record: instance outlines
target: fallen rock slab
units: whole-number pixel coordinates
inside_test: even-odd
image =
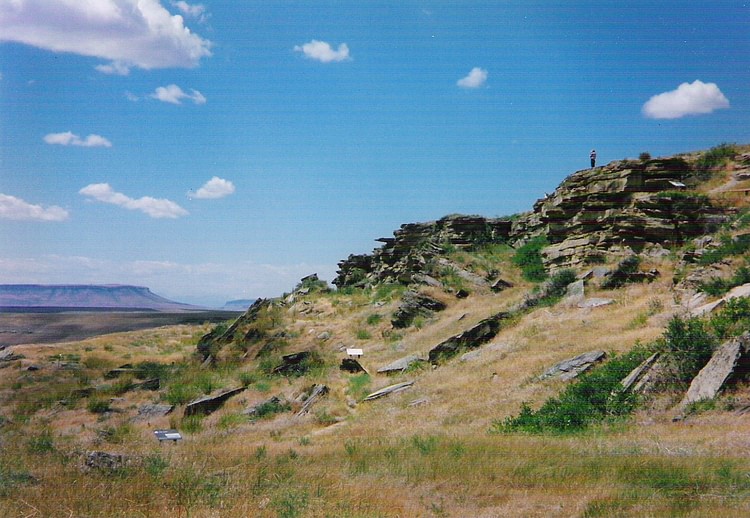
[[[419,356],[415,355],[410,355],[399,359],[385,366],[378,369],[376,373],[383,374],[391,374],[400,373],[404,371],[409,368],[413,364],[418,363],[424,361]]]
[[[429,353],[429,361],[434,364],[450,358],[454,356],[464,349],[474,349],[493,339],[501,329],[503,321],[511,317],[512,313],[501,312],[491,317],[481,321],[470,329],[448,339],[434,347]]]
[[[365,397],[362,401],[368,401],[373,400],[395,393],[402,391],[410,387],[414,384],[414,381],[410,381],[408,382],[404,382],[388,386],[372,393]]]
[[[137,416],[134,418],[137,420],[146,420],[165,416],[172,412],[174,408],[174,405],[166,404],[145,404],[139,407]]]
[[[717,396],[728,381],[737,371],[742,370],[746,371],[749,365],[741,365],[748,362],[748,354],[750,350],[750,334],[746,333],[741,336],[728,341],[721,345],[714,353],[708,362],[692,381],[685,396],[678,406],[679,411],[683,411],[689,405],[698,401],[712,399]]]
[[[599,298],[594,297],[585,299],[578,303],[577,307],[582,309],[599,307],[613,304],[615,300],[608,298]]]
[[[391,319],[391,323],[394,328],[405,328],[409,326],[417,316],[430,317],[434,312],[443,310],[447,307],[445,303],[425,294],[413,291],[408,291],[403,295],[401,304]]]
[[[538,378],[541,380],[558,376],[563,380],[571,380],[587,370],[593,365],[601,361],[607,357],[605,351],[591,351],[563,361],[555,365],[549,369]]]
[[[319,384],[315,384],[308,390],[308,394],[306,399],[300,410],[296,413],[295,417],[300,417],[308,413],[311,407],[319,401],[323,397],[329,392],[329,388],[325,385]]]
[[[659,352],[653,354],[645,360],[628,374],[621,382],[622,390],[627,392],[643,379],[646,374],[650,371],[660,356]]]
[[[195,415],[207,415],[219,409],[230,398],[244,391],[246,387],[241,387],[222,392],[214,396],[208,395],[195,400],[187,404],[184,411],[184,417]]]
[[[351,358],[343,358],[339,367],[340,370],[351,373],[355,373],[362,372],[367,373],[366,369],[355,359]]]

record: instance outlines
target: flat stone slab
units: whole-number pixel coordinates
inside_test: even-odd
[[[578,303],[577,307],[582,309],[589,308],[594,308],[613,304],[615,300],[607,298],[599,298],[593,297],[591,298],[585,299]]]
[[[591,351],[563,361],[555,365],[549,369],[538,378],[541,380],[553,377],[558,376],[563,380],[569,380],[574,378],[589,369],[592,365],[601,361],[606,357],[605,351]]]
[[[241,387],[222,392],[214,396],[205,396],[188,403],[184,411],[184,416],[198,415],[199,414],[207,415],[217,410],[231,397],[240,393],[245,390],[245,387]]]
[[[750,296],[750,284],[745,284],[734,288],[733,288],[720,299],[702,305],[690,311],[690,316],[704,316],[723,306],[730,299]]]
[[[365,397],[362,401],[368,401],[377,399],[395,393],[402,391],[410,387],[414,384],[414,381],[410,381],[408,382],[404,382],[388,386],[372,393]]]
[[[678,407],[681,411],[691,404],[703,400],[710,400],[717,396],[734,372],[741,358],[747,355],[750,350],[750,334],[746,333],[740,337],[727,341],[716,350],[708,362],[692,381],[688,390]]]
[[[166,404],[146,404],[139,407],[137,415],[135,419],[140,420],[145,420],[165,416],[172,412],[174,408],[174,405]]]
[[[423,361],[419,356],[415,355],[410,355],[399,359],[385,366],[378,369],[376,373],[385,374],[390,374],[399,373],[404,371],[409,368],[412,364],[417,363]]]

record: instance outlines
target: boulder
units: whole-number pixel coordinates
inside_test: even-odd
[[[750,368],[750,332],[730,340],[721,345],[713,354],[711,358],[692,381],[685,396],[678,406],[679,411],[683,411],[690,404],[703,400],[714,399],[733,376],[747,375]]]
[[[403,372],[411,366],[411,365],[425,361],[416,355],[410,355],[399,359],[385,366],[378,369],[376,373],[383,374],[394,374]]]
[[[490,289],[494,292],[498,293],[515,286],[511,283],[502,279],[497,279],[491,284]]]
[[[591,351],[563,361],[555,365],[543,373],[539,378],[541,380],[553,377],[558,377],[563,380],[569,380],[576,377],[590,368],[590,367],[606,358],[606,353],[603,351]]]
[[[123,454],[109,453],[101,451],[90,451],[85,454],[84,463],[85,470],[97,470],[105,472],[113,472],[121,470],[127,467],[133,460],[128,456]]]
[[[228,399],[240,393],[245,390],[245,386],[233,389],[227,390],[213,396],[209,395],[199,398],[187,404],[184,411],[184,417],[195,415],[208,415],[219,409]]]

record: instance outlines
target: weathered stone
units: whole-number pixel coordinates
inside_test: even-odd
[[[308,413],[312,406],[316,403],[329,392],[329,388],[327,386],[320,384],[315,384],[306,391],[306,398],[300,410],[296,413],[295,417],[300,417]]]
[[[606,356],[605,351],[591,351],[566,360],[555,365],[549,369],[538,378],[541,380],[553,377],[558,376],[563,380],[571,380],[587,370],[596,363],[602,361]]]
[[[627,392],[631,390],[637,383],[643,379],[646,374],[654,365],[660,356],[660,353],[654,353],[645,360],[629,373],[621,382],[622,390]]]
[[[199,398],[187,404],[184,411],[184,416],[199,415],[206,415],[212,413],[220,408],[230,398],[240,393],[245,390],[245,387],[238,388],[227,390],[213,396],[210,395]]]
[[[488,287],[489,285],[488,281],[484,278],[467,270],[466,270],[455,263],[444,258],[439,258],[436,263],[441,267],[451,271],[461,279],[480,287]]]
[[[404,371],[414,364],[425,361],[416,355],[410,355],[399,359],[385,366],[378,369],[377,372],[381,374],[391,374],[400,373]]]
[[[155,404],[151,403],[142,405],[138,408],[138,412],[135,419],[140,420],[146,420],[165,416],[171,413],[174,409],[174,405],[166,404]]]
[[[123,454],[109,453],[101,451],[90,451],[85,454],[84,463],[84,468],[91,470],[93,469],[106,472],[113,472],[121,470],[127,467],[133,460],[128,456]]]
[[[274,368],[272,371],[273,373],[287,376],[304,374],[308,367],[305,362],[312,357],[312,353],[309,351],[302,351],[300,352],[282,356],[282,363]]]
[[[0,351],[0,362],[9,362],[23,359],[26,357],[21,354],[14,353],[12,348],[8,347]]]
[[[340,370],[351,373],[367,372],[357,360],[353,358],[343,358],[340,365]]]
[[[502,279],[495,280],[490,287],[491,291],[498,293],[515,286],[511,283]]]
[[[731,377],[747,375],[750,370],[750,359],[748,355],[750,351],[750,333],[746,333],[740,337],[729,340],[720,346],[714,353],[711,358],[692,381],[688,390],[678,407],[681,411],[691,404],[703,400],[713,399],[724,387]]]
[[[363,399],[363,401],[370,401],[376,399],[395,393],[402,391],[410,387],[414,384],[414,381],[408,381],[391,385],[376,391],[370,394]]]
[[[407,291],[403,296],[399,307],[392,317],[391,323],[394,328],[405,328],[409,326],[417,316],[430,317],[434,312],[443,310],[447,307],[445,303],[425,294],[413,291]]]
[[[739,286],[733,288],[721,298],[715,301],[709,302],[691,310],[690,311],[691,316],[703,316],[712,312],[717,309],[721,308],[727,301],[735,298],[746,297],[750,296],[750,283]]]
[[[578,280],[566,286],[566,299],[569,301],[578,301],[583,299],[585,295],[584,280]]]
[[[593,308],[609,305],[614,303],[614,299],[593,297],[591,298],[585,299],[578,303],[577,307],[582,309]]]
[[[501,312],[478,323],[470,329],[448,339],[434,347],[429,353],[429,361],[434,364],[450,358],[454,356],[464,349],[473,349],[493,339],[501,329],[503,321],[511,317],[511,313]]]

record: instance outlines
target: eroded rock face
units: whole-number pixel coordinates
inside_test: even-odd
[[[573,379],[590,368],[595,364],[606,358],[606,353],[603,351],[591,351],[563,361],[553,366],[540,376],[541,380],[553,377],[558,376],[563,380]]]
[[[511,313],[501,312],[491,317],[481,321],[471,328],[463,332],[448,339],[434,347],[429,353],[429,361],[434,364],[454,356],[464,350],[476,348],[493,339],[501,329],[503,321],[511,317]]]
[[[454,215],[445,217],[433,222],[404,224],[394,232],[394,237],[378,239],[383,245],[371,254],[351,255],[345,260],[340,262],[338,274],[332,283],[339,287],[372,285],[378,283],[398,283],[407,284],[420,281],[415,276],[424,275],[428,262],[442,252],[442,246],[449,245],[459,248],[463,248],[483,242],[506,240],[511,230],[511,222],[504,219],[496,219],[473,216]]]
[[[213,396],[205,396],[197,399],[187,404],[184,411],[184,416],[201,415],[201,414],[206,415],[212,413],[220,408],[230,398],[240,393],[245,390],[245,387],[238,388],[225,391]]]

